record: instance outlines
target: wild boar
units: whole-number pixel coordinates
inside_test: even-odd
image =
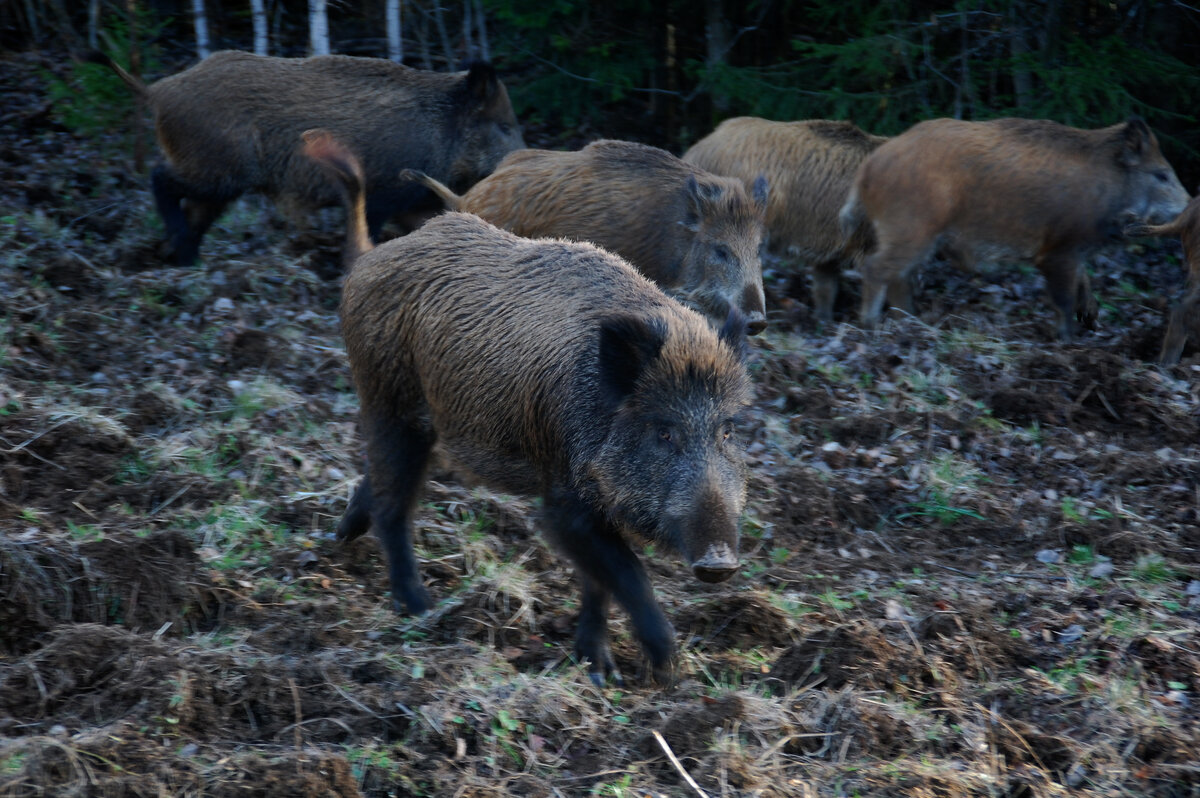
[[[819,322],[832,322],[839,277],[843,266],[858,266],[875,242],[870,225],[864,221],[846,233],[840,227],[838,218],[859,165],[887,139],[869,134],[849,122],[822,120],[780,122],[751,117],[729,118],[684,153],[682,160],[715,174],[737,178],[748,184],[764,174],[771,188],[766,214],[766,231],[771,252],[799,259],[813,266],[814,311]]]
[[[1171,306],[1167,330],[1158,360],[1164,365],[1173,365],[1179,362],[1182,352],[1190,334],[1195,342],[1200,343],[1200,196],[1191,199],[1182,213],[1171,222],[1160,225],[1131,225],[1125,232],[1132,236],[1180,236],[1188,269],[1187,285],[1183,297]]]
[[[671,299],[622,259],[587,243],[519,238],[472,215],[452,212],[438,216],[413,233],[380,245],[357,259],[345,278],[341,308],[343,333],[361,408],[360,422],[367,446],[367,473],[354,493],[337,531],[342,540],[354,539],[372,526],[386,549],[395,608],[418,614],[430,606],[412,549],[412,513],[432,447],[436,444],[464,471],[504,491],[542,496],[548,535],[574,563],[583,589],[576,647],[597,685],[617,673],[607,640],[607,609],[613,596],[624,607],[657,679],[669,677],[674,634],[625,535],[650,540],[681,553],[697,578],[711,583],[729,578],[738,565],[738,522],[745,500],[745,456],[734,432],[735,420],[749,399],[744,320],[735,310],[718,334],[702,316]],[[353,156],[329,137],[310,133],[305,149],[356,195]]]
[[[511,153],[492,174],[460,197],[428,176],[407,172],[403,176],[418,181],[441,196],[449,209],[477,214],[489,222],[524,237],[556,237],[590,242],[621,256],[674,297],[706,314],[719,326],[734,306],[747,317],[751,335],[766,329],[760,250],[768,191],[765,179],[754,180],[749,194],[738,180],[716,176],[688,164],[660,149],[632,142],[599,140],[574,153],[532,149]]]
[[[231,200],[248,191],[259,191],[290,208],[305,209],[338,204],[338,192],[317,166],[298,152],[301,132],[313,128],[326,128],[359,155],[366,180],[366,223],[375,238],[386,221],[429,195],[397,182],[394,175],[402,168],[418,168],[462,191],[492,171],[505,155],[525,146],[506,90],[489,64],[475,64],[462,73],[437,73],[408,68],[383,59],[331,55],[299,59],[260,56],[225,50],[180,73],[146,86],[104,56],[94,53],[93,58],[109,65],[136,91],[144,94],[155,115],[157,137],[164,161],[151,172],[155,203],[166,227],[167,253],[181,264],[194,263],[202,236]]]
[[[1097,130],[1076,129],[1048,120],[1005,119],[981,122],[940,119],[925,121],[881,145],[863,162],[841,216],[844,223],[852,226],[865,216],[872,224],[879,244],[863,263],[862,324],[872,328],[880,320],[885,290],[896,305],[911,312],[910,271],[942,240],[947,240],[967,263],[982,257],[1030,258],[1045,278],[1049,297],[1058,314],[1057,337],[1070,342],[1075,332],[1075,318],[1090,328],[1095,323],[1096,305],[1082,257],[1091,250],[1120,235],[1127,217],[1153,222],[1171,219],[1183,209],[1188,197],[1145,121],[1135,119]]]

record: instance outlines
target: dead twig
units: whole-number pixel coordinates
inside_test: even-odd
[[[703,798],[709,798],[706,792],[701,788],[684,768],[661,733],[657,730],[652,730],[653,735],[673,766],[688,785],[694,789],[697,794]]]

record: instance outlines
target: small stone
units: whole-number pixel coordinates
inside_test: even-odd
[[[1055,564],[1061,559],[1061,555],[1059,551],[1051,549],[1044,549],[1037,552],[1035,556],[1038,561],[1047,564]]]
[[[1084,627],[1078,624],[1073,624],[1062,631],[1058,633],[1059,641],[1066,644],[1073,643],[1079,640],[1084,634]]]
[[[1089,577],[1099,579],[1109,578],[1114,571],[1114,567],[1112,563],[1108,561],[1099,561],[1089,571]]]
[[[220,297],[213,302],[213,310],[219,313],[227,313],[233,311],[235,307],[233,300],[227,297]]]
[[[239,395],[245,391],[248,385],[244,381],[236,379],[232,379],[226,382],[227,386],[234,395]]]

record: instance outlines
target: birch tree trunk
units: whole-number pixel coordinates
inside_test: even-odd
[[[264,0],[250,0],[254,35],[254,53],[265,56],[269,54],[269,48],[268,25]]]
[[[397,63],[402,63],[404,56],[402,34],[402,17],[401,0],[387,0],[386,7],[386,27],[388,43],[388,58]]]
[[[210,53],[207,20],[204,3],[204,0],[192,0],[192,4],[196,36],[197,51],[198,57],[202,60],[208,57]]]
[[[309,0],[310,50],[310,55],[328,55],[330,52],[327,15],[326,10],[326,0]]]

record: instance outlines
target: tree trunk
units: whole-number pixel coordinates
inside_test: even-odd
[[[463,0],[462,23],[462,30],[464,61],[469,62],[476,60],[476,48],[474,42],[472,15],[472,7],[471,0]]]
[[[88,24],[87,35],[89,48],[96,50],[99,46],[99,30],[100,0],[89,0],[88,7]]]
[[[192,0],[192,4],[196,38],[196,46],[198,57],[202,60],[208,57],[210,53],[207,19],[204,4],[204,0]]]
[[[434,0],[433,9],[433,15],[438,34],[442,44],[448,70],[453,70],[455,63],[454,53],[446,28],[443,9],[441,5],[441,0]]]
[[[254,53],[265,56],[269,54],[269,43],[267,17],[264,0],[250,0],[254,35]]]
[[[145,100],[143,94],[135,92],[133,116],[131,122],[131,129],[134,145],[134,171],[140,174],[145,168],[144,120],[145,114]],[[129,48],[129,72],[135,77],[141,78],[142,62],[137,25],[137,0],[126,0],[126,5]]]
[[[475,13],[474,15],[478,34],[479,56],[484,62],[491,62],[490,50],[487,33],[486,24],[482,0],[474,0],[475,6]]]
[[[397,63],[402,63],[404,55],[402,33],[402,17],[401,0],[387,0],[386,7],[386,25],[389,59]]]
[[[729,26],[724,16],[722,0],[705,0],[706,67],[710,72],[723,63],[731,46]],[[714,108],[720,112],[728,111],[729,105],[729,97],[716,95],[709,91]]]
[[[330,55],[330,50],[326,4],[326,0],[309,0],[310,55]]]

